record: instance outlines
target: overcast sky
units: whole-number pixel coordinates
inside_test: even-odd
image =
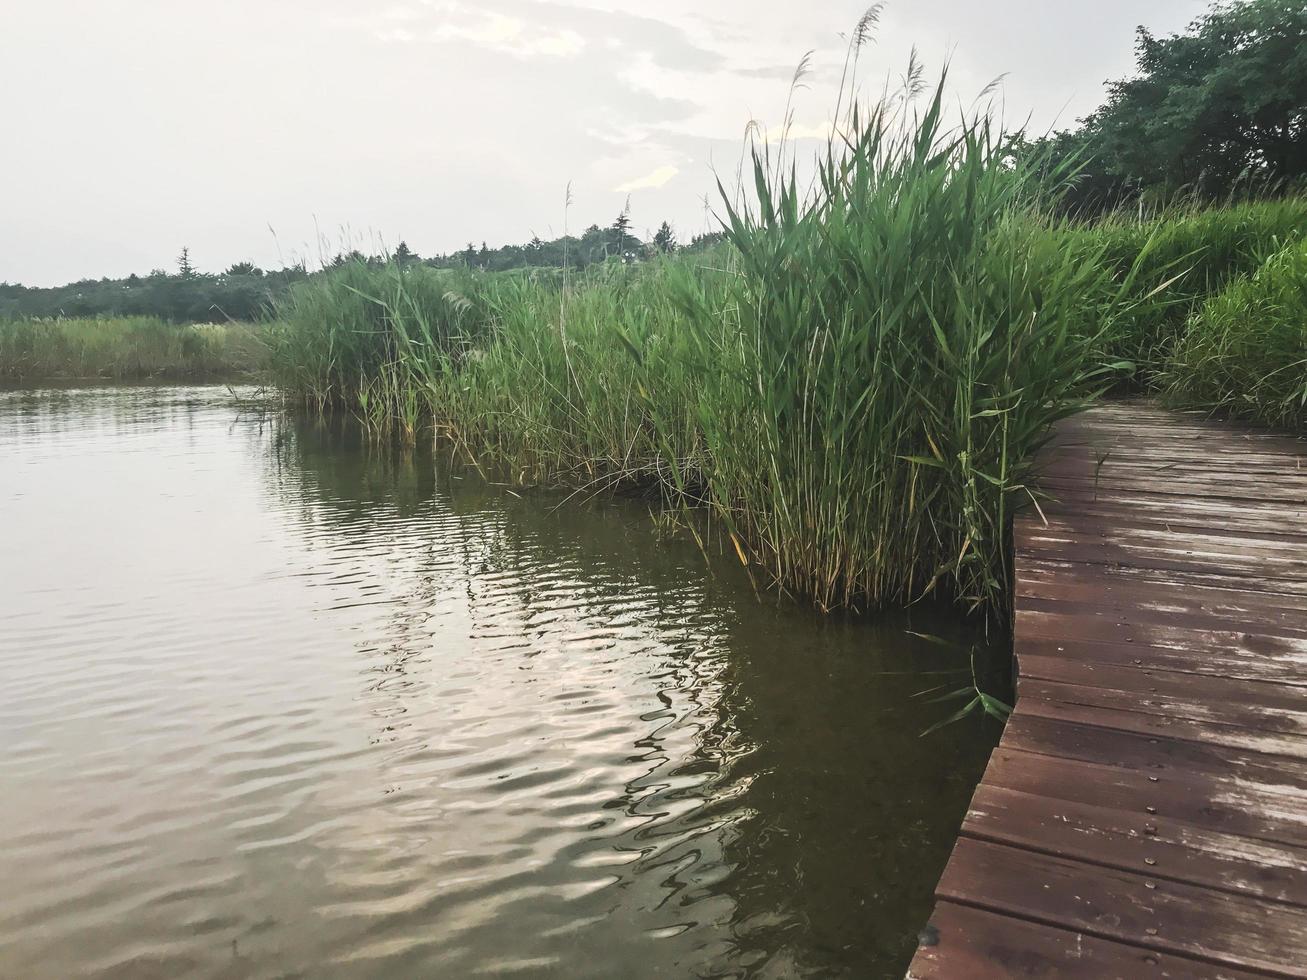
[[[733,173],[747,121],[779,125],[795,64],[814,48],[810,86],[796,97],[797,132],[820,133],[832,110],[845,40],[866,4],[841,0],[652,0],[643,4],[618,0],[205,0],[4,0],[0,45],[0,280],[41,285],[174,267],[183,244],[203,272],[245,259],[267,266],[404,240],[420,254],[453,251],[470,241],[500,245],[611,222],[629,196],[634,230],[643,235],[667,218],[684,240],[706,228],[705,195],[714,196],[712,167]],[[868,85],[904,68],[914,43],[933,72],[951,57],[953,88],[968,101],[1001,74],[1005,119],[1041,130],[1072,121],[1100,104],[1104,80],[1130,73],[1135,25],[1167,33],[1181,29],[1207,6],[1200,0],[1106,0],[1073,4],[1047,0],[889,0],[861,73]]]

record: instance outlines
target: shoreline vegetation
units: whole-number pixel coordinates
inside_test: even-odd
[[[352,411],[371,431],[413,441],[429,426],[475,464],[494,466],[516,484],[559,484],[587,492],[633,487],[708,512],[720,537],[765,585],[812,600],[820,609],[884,607],[939,592],[974,609],[1004,615],[1010,598],[1008,525],[1013,511],[1036,500],[1028,466],[1052,423],[1112,388],[1142,389],[1182,400],[1184,388],[1167,384],[1171,350],[1206,297],[1254,272],[1282,241],[1307,228],[1307,199],[1297,198],[1172,209],[1151,219],[1116,215],[1091,223],[1061,214],[1055,203],[1075,173],[1025,153],[982,112],[952,127],[945,123],[942,80],[920,105],[906,94],[867,113],[852,109],[806,188],[786,153],[761,140],[749,157],[748,194],[719,188],[725,242],[707,252],[591,267],[496,274],[356,262],[293,287],[278,308],[270,361],[274,384],[315,411]]]
[[[864,108],[845,87],[832,134],[809,171],[786,140],[753,133],[735,187],[717,186],[723,242],[692,254],[496,274],[355,261],[292,287],[277,307],[270,365],[274,385],[315,412],[351,411],[374,433],[412,442],[429,427],[475,465],[495,468],[515,484],[560,484],[585,492],[635,488],[706,512],[720,543],[749,567],[759,584],[810,600],[821,609],[882,607],[938,594],[1001,619],[1010,608],[1010,520],[1015,510],[1037,503],[1031,463],[1053,423],[1111,390],[1141,390],[1193,404],[1195,389],[1178,383],[1173,353],[1207,298],[1243,282],[1307,227],[1307,197],[1232,199],[1082,215],[1065,207],[1083,163],[1058,144],[1003,131],[985,107],[961,117],[944,103],[947,74],[931,87],[914,59],[897,90]],[[850,79],[869,24],[865,17],[850,43]]]
[[[13,384],[37,382],[102,380],[117,381],[239,380],[260,377],[266,370],[268,353],[266,325],[246,323],[208,324],[174,324],[155,317],[79,317],[0,321],[0,381]]]
[[[866,107],[854,98],[858,56],[880,13],[875,5],[852,34],[832,135],[812,161],[800,159],[792,142],[752,130],[735,187],[718,184],[719,231],[679,250],[667,225],[649,247],[629,236],[627,215],[588,238],[536,243],[502,269],[469,246],[461,260],[420,261],[404,245],[384,258],[342,255],[318,272],[279,273],[261,325],[179,326],[148,318],[0,321],[0,377],[174,378],[260,372],[291,404],[357,416],[372,435],[408,443],[434,436],[467,460],[521,485],[560,485],[584,493],[635,489],[708,514],[707,531],[747,566],[757,582],[832,609],[881,607],[938,595],[1000,619],[1010,609],[1010,522],[1014,511],[1038,502],[1030,463],[1054,422],[1113,390],[1144,391],[1173,404],[1244,416],[1286,428],[1307,429],[1307,194],[1222,170],[1218,198],[1162,194],[1152,203],[1117,174],[1106,213],[1083,210],[1086,173],[1101,190],[1104,162],[1085,155],[1083,141],[1118,142],[1157,92],[1122,82],[1081,133],[1034,140],[1004,130],[984,106],[964,114],[945,100],[947,72],[932,87],[914,57],[897,89]],[[1148,39],[1152,72],[1167,51],[1201,41],[1223,65],[1244,55],[1222,50],[1223,24],[1248,21],[1273,44],[1299,28],[1303,14],[1275,0],[1216,6],[1188,38]],[[245,263],[208,283],[182,255],[177,294],[265,276]],[[1167,82],[1188,93],[1193,79]]]

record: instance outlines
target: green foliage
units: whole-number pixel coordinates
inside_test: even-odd
[[[535,236],[525,244],[488,248],[484,244],[480,250],[470,246],[451,255],[434,257],[425,261],[432,267],[454,269],[474,269],[490,272],[528,269],[569,268],[578,270],[624,257],[630,259],[668,250],[656,238],[647,246],[630,230],[631,222],[628,211],[624,210],[610,226],[603,228],[592,224],[580,236],[570,235],[547,241]],[[671,247],[675,248],[674,236],[670,239]]]
[[[447,362],[458,364],[471,341],[485,325],[485,309],[471,299],[480,277],[407,264],[377,265],[361,260],[343,262],[332,270],[295,285],[277,308],[281,319],[270,328],[271,370],[278,383],[322,408],[332,404],[358,410],[371,425],[399,421],[410,436],[416,423],[416,400],[425,399],[435,378]]]
[[[1045,220],[1035,209],[1038,189],[1026,169],[1011,167],[1007,141],[982,117],[947,130],[941,122],[941,84],[927,110],[904,120],[881,110],[853,122],[820,163],[818,192],[805,202],[796,176],[762,150],[752,157],[756,206],[727,204],[725,234],[740,256],[737,273],[727,278],[727,303],[717,310],[691,296],[687,333],[691,363],[720,366],[700,379],[702,436],[713,467],[705,477],[711,504],[776,581],[833,607],[864,596],[876,603],[908,600],[938,585],[972,603],[1001,605],[1006,588],[1006,521],[1026,496],[1026,463],[1048,426],[1089,394],[1096,372],[1092,356],[1114,314],[1116,290],[1099,261],[1098,247]]]
[[[624,262],[632,241],[629,231],[631,223],[629,215],[629,204],[619,214],[611,227],[614,243],[616,256]]]
[[[0,321],[0,377],[11,381],[64,380],[97,378],[118,380],[218,378],[229,379],[255,374],[263,369],[267,354],[262,328],[246,324],[200,325],[177,325],[155,318],[135,317],[110,319],[63,319]]]
[[[675,251],[678,245],[674,231],[668,222],[664,221],[661,225],[653,238],[652,245],[658,252],[665,253]]]
[[[1269,254],[1307,234],[1307,196],[1274,201],[1246,202],[1219,208],[1188,207],[1168,210],[1160,216],[1142,222],[1121,211],[1083,231],[1085,237],[1102,245],[1107,263],[1120,281],[1133,274],[1131,290],[1137,301],[1118,323],[1107,352],[1107,359],[1130,361],[1138,366],[1135,382],[1149,386],[1157,372],[1163,369],[1188,316],[1209,296],[1223,289],[1231,280],[1256,270]]]
[[[716,283],[700,268],[670,259],[645,264],[630,276],[613,266],[595,266],[569,281],[536,275],[488,280],[482,298],[492,312],[493,328],[456,371],[447,372],[430,405],[438,424],[481,458],[510,464],[513,477],[522,482],[560,482],[595,488],[625,484],[681,485],[698,483],[706,466],[696,419],[697,387],[707,366],[691,362],[686,342],[686,315],[678,299],[685,291],[715,289]]]
[[[406,266],[415,262],[420,261],[420,257],[408,246],[406,242],[401,240],[391,257],[391,261],[400,266]]]
[[[1183,34],[1160,39],[1139,27],[1136,46],[1137,76],[1111,83],[1106,103],[1073,132],[1054,135],[1042,143],[1060,158],[1079,157],[1086,172],[1068,201],[1073,209],[1095,211],[1138,197],[1167,200],[1182,192],[1213,201],[1237,191],[1261,191],[1276,183],[1307,179],[1307,6],[1299,0],[1240,0],[1215,4]]]
[[[694,252],[704,252],[713,250],[725,241],[725,234],[720,231],[715,231],[693,235],[689,244],[684,246],[686,250]]]
[[[1255,420],[1274,426],[1299,430],[1307,430],[1307,238],[1286,246],[1253,274],[1237,278],[1223,291],[1209,299],[1191,319],[1163,379],[1167,398],[1180,404],[1202,407]]]
[[[264,317],[273,301],[284,293],[290,284],[308,276],[301,266],[266,273],[249,263],[237,263],[220,276],[198,273],[192,266],[187,274],[170,275],[159,270],[146,276],[133,275],[123,279],[87,280],[58,287],[42,288],[0,283],[0,318],[154,317],[177,323],[196,323],[258,320]]]
[[[385,271],[391,294],[373,281],[325,279],[296,288],[282,314],[288,330],[278,348],[279,377],[323,403],[340,400],[361,414],[394,419],[415,396],[441,431],[481,461],[501,465],[518,482],[555,481],[592,489],[622,485],[654,487],[674,500],[707,507],[723,540],[764,579],[825,606],[905,601],[937,588],[975,605],[1000,608],[1007,592],[1007,520],[1028,499],[1025,465],[1052,421],[1077,407],[1102,377],[1094,358],[1117,311],[1121,290],[1101,261],[1102,244],[1040,214],[1038,187],[984,118],[947,131],[937,96],[921,117],[856,116],[822,163],[818,193],[803,200],[794,176],[763,152],[754,157],[755,203],[724,198],[727,243],[706,259],[693,253],[646,262],[629,271],[603,264],[573,275],[473,276],[457,291],[468,305],[440,343],[405,346],[411,309],[445,323],[448,285],[409,289],[409,276]]]
[[[193,323],[260,320],[284,300],[291,286],[323,273],[309,273],[303,264],[266,272],[248,261],[234,263],[221,275],[209,275],[195,268],[188,249],[181,250],[176,275],[157,270],[146,276],[132,275],[122,279],[85,280],[57,287],[32,287],[0,282],[0,318],[36,318],[152,316],[178,323]],[[630,216],[625,210],[610,228],[589,227],[580,237],[567,235],[548,242],[535,236],[526,244],[489,248],[484,242],[479,249],[472,245],[454,254],[423,259],[402,240],[390,255],[366,255],[356,249],[340,252],[325,263],[325,272],[350,264],[380,269],[391,264],[405,268],[421,265],[441,269],[498,272],[529,269],[582,269],[607,262],[629,261],[676,249],[675,237],[666,221],[648,247],[630,231]]]

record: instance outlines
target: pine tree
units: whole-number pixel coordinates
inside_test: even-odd
[[[190,279],[196,277],[196,272],[190,260],[188,246],[183,248],[177,260],[178,266],[179,276],[184,279]]]
[[[611,227],[615,235],[615,246],[619,257],[625,260],[626,252],[626,242],[631,222],[629,215],[629,204],[619,214]]]
[[[674,232],[670,225],[667,221],[663,221],[653,239],[653,244],[658,251],[664,253],[669,253],[675,251],[678,246],[676,240]]]
[[[397,265],[403,266],[419,260],[419,256],[408,247],[405,241],[401,240],[394,252],[392,258]]]

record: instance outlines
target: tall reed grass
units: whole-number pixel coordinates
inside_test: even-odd
[[[1255,272],[1270,255],[1307,234],[1307,195],[1274,200],[1238,202],[1219,207],[1195,205],[1171,209],[1161,214],[1141,217],[1129,212],[1118,213],[1085,228],[1083,234],[1104,246],[1105,258],[1118,278],[1134,274],[1135,302],[1131,311],[1121,319],[1110,344],[1109,357],[1136,364],[1132,383],[1139,388],[1154,387],[1191,315],[1229,283]]]
[[[10,381],[105,379],[115,380],[220,378],[231,379],[254,375],[266,367],[267,350],[261,327],[247,324],[177,325],[153,317],[126,317],[118,318],[71,318],[0,321],[0,377]]]
[[[1039,211],[1035,174],[1013,164],[1008,139],[983,114],[948,128],[943,122],[942,81],[923,112],[900,115],[882,105],[865,117],[856,113],[819,162],[817,189],[806,197],[793,171],[764,149],[752,155],[755,201],[735,207],[727,195],[725,233],[738,254],[738,273],[726,279],[727,303],[719,309],[690,300],[686,323],[692,363],[721,365],[702,379],[702,398],[714,407],[698,423],[710,460],[707,497],[730,531],[779,584],[814,597],[821,606],[908,601],[939,586],[973,605],[1000,605],[1007,593],[1007,521],[1016,507],[1030,501],[1027,464],[1052,422],[1079,407],[1103,375],[1093,358],[1114,320],[1122,291],[1105,271],[1099,244],[1083,241]]]
[[[413,415],[429,415],[440,431],[478,460],[502,465],[519,482],[556,481],[588,489],[628,484],[655,488],[674,501],[708,508],[724,542],[764,580],[827,607],[904,602],[938,590],[974,606],[1002,609],[1008,592],[1008,517],[1031,498],[1027,464],[1053,421],[1079,407],[1108,376],[1099,359],[1134,279],[1113,276],[1104,260],[1105,244],[1047,215],[1035,168],[1014,161],[1008,140],[984,114],[946,125],[940,85],[919,111],[905,101],[850,112],[817,162],[813,184],[804,187],[793,159],[763,144],[751,152],[748,194],[721,191],[726,248],[706,256],[600,268],[580,276],[467,277],[459,282],[423,271],[351,269],[292,292],[273,362],[284,385],[323,405],[337,403],[411,433]]]
[[[356,410],[369,425],[379,428],[398,422],[411,437],[423,408],[429,403],[432,375],[447,360],[456,364],[474,337],[485,327],[484,318],[473,315],[473,305],[462,293],[474,278],[425,267],[390,265],[378,268],[358,260],[294,285],[277,309],[279,318],[269,330],[271,368],[282,386],[322,410],[333,406]]]
[[[1209,299],[1190,320],[1163,377],[1165,395],[1174,402],[1258,421],[1272,426],[1298,430],[1307,430],[1307,238],[1284,247],[1253,274],[1236,279],[1223,291]]]

